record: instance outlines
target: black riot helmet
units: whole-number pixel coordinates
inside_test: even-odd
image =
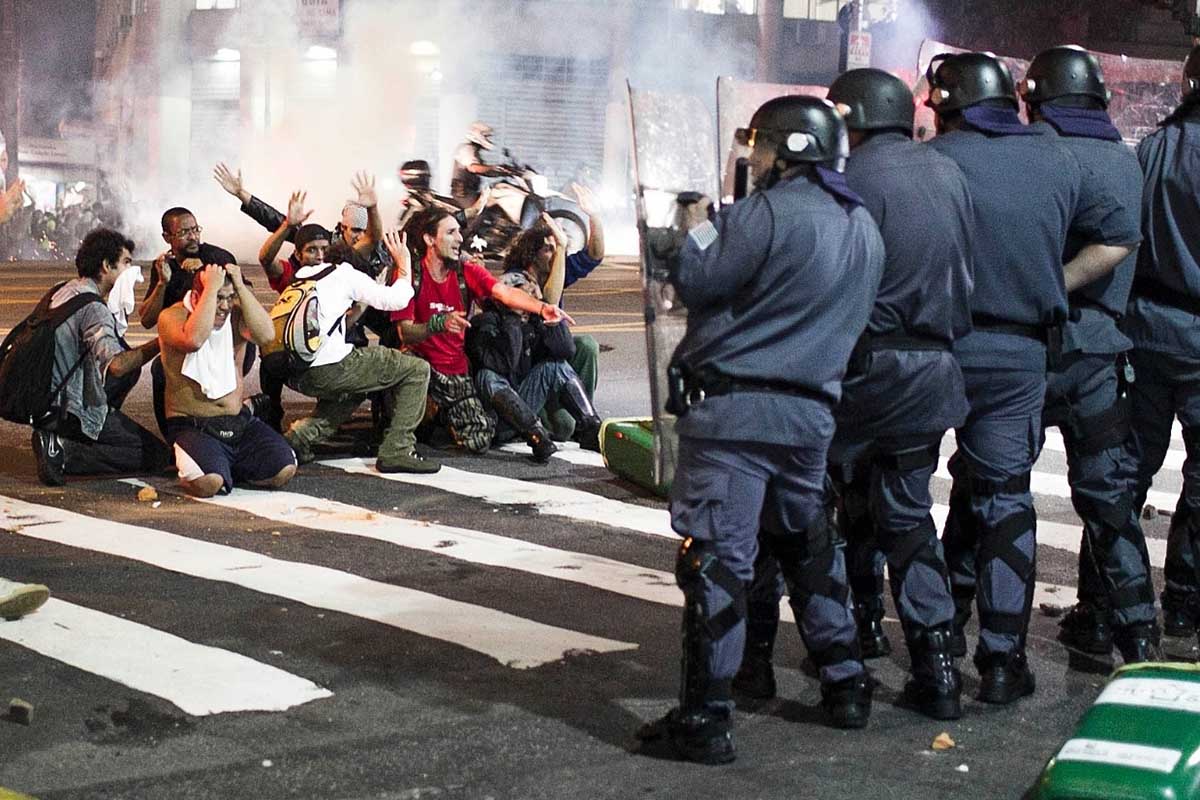
[[[848,71],[839,76],[830,87],[827,98],[831,102],[849,109],[845,114],[846,125],[850,131],[873,131],[895,129],[911,135],[914,127],[915,104],[912,92],[902,80],[885,71],[872,68],[862,68]]]
[[[962,53],[958,54],[940,54],[932,60],[925,75],[931,88],[926,104],[940,114],[956,111],[990,100],[1010,101],[1014,108],[1018,108],[1014,81],[1008,67],[993,55],[986,53]]]
[[[1192,49],[1184,63],[1183,76],[1183,93],[1184,97],[1188,97],[1196,93],[1200,88],[1200,44]]]
[[[777,160],[790,164],[808,163],[826,165],[841,172],[849,155],[849,145],[846,124],[836,107],[827,100],[805,95],[776,97],[762,105],[753,115],[748,128],[739,128],[735,134],[736,142],[753,148],[756,140],[765,135],[777,143]]]
[[[400,179],[404,186],[410,190],[429,190],[431,185],[431,170],[429,164],[426,160],[418,159],[404,162],[400,167],[398,173]]]
[[[1107,108],[1111,95],[1106,86],[1099,62],[1094,56],[1079,46],[1059,46],[1041,52],[1032,61],[1020,86],[1020,93],[1026,102],[1034,105],[1062,99],[1091,98]]]

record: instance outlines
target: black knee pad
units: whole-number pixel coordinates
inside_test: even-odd
[[[924,564],[942,576],[947,577],[946,564],[937,551],[937,528],[931,519],[927,519],[919,525],[901,533],[894,537],[886,553],[893,578],[893,592],[897,591],[914,562]]]
[[[677,583],[684,593],[688,614],[685,623],[697,628],[689,632],[715,643],[746,617],[746,586],[717,556],[710,542],[687,538],[679,549],[675,571]],[[722,609],[714,614],[710,606],[708,592],[710,586],[719,587],[732,601]]]
[[[1130,400],[1126,397],[1118,397],[1110,408],[1097,414],[1085,417],[1075,415],[1063,428],[1065,438],[1076,452],[1082,455],[1091,455],[1125,444],[1131,432],[1130,417]]]
[[[1032,510],[1026,509],[1011,515],[999,521],[993,530],[983,537],[980,546],[980,564],[997,559],[1004,563],[1023,581],[1028,583],[1034,580],[1035,562],[1016,547],[1016,541],[1024,535],[1035,530],[1036,516]]]

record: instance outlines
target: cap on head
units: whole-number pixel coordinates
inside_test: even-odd
[[[872,68],[849,70],[837,78],[830,87],[827,98],[830,102],[850,109],[845,115],[846,127],[852,131],[871,131],[892,129],[903,130],[911,135],[914,126],[915,104],[913,94],[904,81],[885,71]]]
[[[786,162],[825,164],[841,171],[850,152],[846,124],[837,108],[828,100],[802,95],[777,97],[762,105],[754,114],[748,128],[739,129],[735,134],[738,142],[749,146],[760,133],[768,134],[779,143],[777,147],[777,158]]]
[[[486,150],[491,150],[495,147],[492,142],[493,130],[491,126],[477,120],[469,126],[467,134],[467,140],[478,145]]]
[[[366,208],[356,203],[351,202],[346,204],[342,211],[341,221],[343,228],[365,230],[368,224],[368,213]]]
[[[1051,48],[1038,54],[1031,63],[1019,87],[1020,93],[1027,103],[1035,105],[1069,97],[1092,98],[1107,108],[1111,95],[1106,86],[1100,65],[1095,56],[1080,47],[1072,45]]]
[[[399,177],[402,183],[409,189],[428,190],[431,185],[431,169],[427,160],[417,159],[404,162],[399,169]]]
[[[302,225],[298,230],[294,239],[294,246],[297,252],[298,252],[311,242],[324,239],[328,241],[332,238],[330,232],[322,226],[314,223]]]
[[[990,100],[1001,100],[1010,102],[1015,110],[1018,106],[1013,78],[1008,68],[1000,59],[989,53],[938,54],[931,62],[925,74],[931,89],[926,104],[940,114],[963,109]]]

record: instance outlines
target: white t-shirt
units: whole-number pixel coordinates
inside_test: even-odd
[[[317,282],[316,290],[320,328],[325,337],[310,366],[314,367],[338,363],[352,351],[354,346],[345,340],[346,325],[336,325],[354,303],[362,302],[373,308],[385,311],[396,311],[405,309],[413,298],[413,291],[410,277],[404,276],[391,285],[379,285],[375,280],[356,270],[349,263],[342,263],[331,273]],[[310,278],[328,267],[327,263],[299,269],[296,273],[296,279]]]
[[[136,265],[130,265],[119,274],[107,298],[107,305],[112,312],[116,321],[117,336],[123,337],[128,329],[128,315],[132,313],[136,306],[135,285],[145,280],[140,267]]]

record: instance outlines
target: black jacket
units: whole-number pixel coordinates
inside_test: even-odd
[[[575,355],[575,344],[566,324],[546,325],[540,317],[532,316],[523,321],[519,313],[488,303],[482,312],[472,318],[465,342],[467,355],[474,370],[487,369],[496,372],[515,386],[520,384],[536,365],[546,361],[569,360]]]

